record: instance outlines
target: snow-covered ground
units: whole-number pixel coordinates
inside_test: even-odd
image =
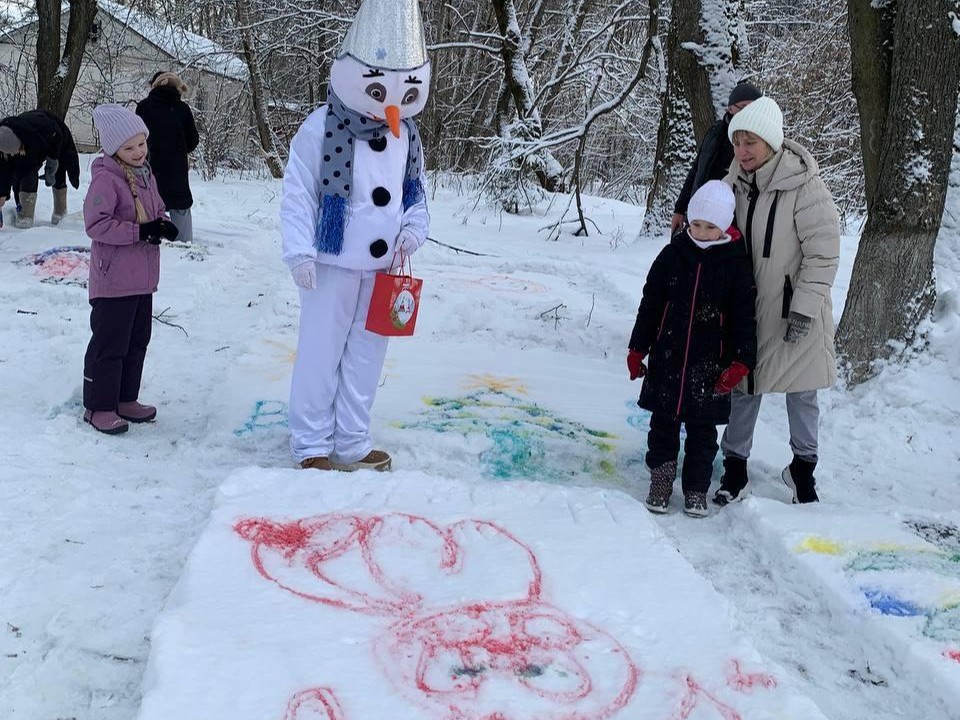
[[[623,357],[646,270],[664,239],[634,239],[642,211],[624,204],[588,198],[588,212],[604,234],[547,242],[541,229],[557,219],[560,203],[536,216],[504,217],[442,186],[432,199],[433,238],[474,254],[431,243],[413,258],[425,290],[416,337],[392,340],[375,411],[376,438],[395,457],[392,477],[309,475],[294,470],[286,448],[285,403],[296,338],[297,293],[279,259],[278,183],[262,179],[194,180],[197,247],[166,246],[141,399],[159,405],[158,422],[117,437],[100,436],[79,421],[82,359],[88,335],[83,247],[88,246],[78,211],[56,228],[0,231],[0,439],[0,717],[18,720],[131,720],[138,715],[152,629],[158,624],[142,719],[178,715],[153,711],[183,693],[216,685],[218,697],[281,698],[205,718],[282,718],[296,692],[323,686],[338,698],[344,718],[374,720],[363,690],[395,693],[388,717],[445,717],[450,707],[424,707],[403,691],[403,666],[382,678],[371,653],[363,666],[352,645],[375,644],[391,623],[306,602],[254,571],[247,540],[224,523],[244,513],[282,523],[332,513],[381,518],[404,512],[443,528],[464,520],[488,521],[534,550],[545,580],[542,600],[569,621],[603,628],[638,669],[636,689],[614,715],[597,704],[560,711],[523,698],[521,687],[541,700],[555,690],[545,661],[506,692],[513,706],[474,705],[457,718],[508,718],[817,718],[866,720],[955,718],[960,699],[960,514],[960,238],[955,221],[937,243],[940,298],[924,354],[856,389],[823,393],[819,507],[788,507],[778,471],[790,460],[782,398],[767,398],[750,467],[755,498],[697,521],[677,513],[654,519],[640,505],[649,478],[642,461],[647,417],[634,403],[640,385],[628,381]],[[312,666],[296,645],[311,622],[310,635],[357,672],[336,674],[329,660]],[[833,301],[839,318],[857,243],[847,237]],[[329,696],[304,695],[297,719],[329,716]],[[268,663],[263,694],[243,685],[257,658]],[[169,631],[186,618],[215,618],[195,634]],[[391,578],[390,588],[435,592],[434,583],[409,585]],[[590,508],[591,524],[569,509],[565,526],[556,508]],[[51,198],[42,192],[38,218],[49,216]],[[457,676],[477,683],[476,667],[464,666]],[[71,209],[79,208],[83,188],[70,194]],[[960,218],[960,197],[947,210]]]

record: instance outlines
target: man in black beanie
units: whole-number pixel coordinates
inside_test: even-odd
[[[710,180],[721,179],[725,176],[734,157],[733,148],[729,140],[727,131],[730,119],[738,112],[764,94],[754,85],[745,80],[739,82],[728,96],[727,110],[721,118],[714,123],[704,137],[694,162],[689,170],[681,192],[676,201],[671,222],[671,235],[675,234],[683,226],[689,200],[699,187]]]

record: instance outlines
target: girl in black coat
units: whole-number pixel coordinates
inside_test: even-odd
[[[55,226],[67,211],[67,177],[75,189],[79,187],[79,159],[72,135],[64,122],[54,114],[44,110],[33,110],[20,115],[8,117],[0,121],[0,208],[13,194],[18,208],[16,226],[22,228],[33,227],[38,187],[38,173],[45,162],[44,180],[46,185],[54,189],[54,212],[51,221]]]
[[[148,96],[137,105],[136,112],[144,121],[150,131],[148,139],[149,159],[160,193],[171,219],[179,231],[178,239],[185,242],[192,241],[192,219],[190,209],[194,203],[189,183],[189,166],[188,155],[196,149],[199,143],[199,135],[191,110],[182,99],[188,88],[176,74],[168,72],[158,72],[151,81],[151,90]]]
[[[717,426],[727,423],[730,411],[730,392],[751,370],[756,359],[755,284],[747,251],[736,230],[722,231],[732,223],[735,202],[731,187],[720,181],[709,181],[695,193],[688,207],[689,228],[676,234],[655,260],[649,271],[629,346],[628,363],[631,379],[645,377],[638,404],[651,412],[646,462],[651,471],[651,488],[645,504],[653,512],[667,512],[677,469],[681,423],[686,427],[682,481],[686,514],[701,517],[707,514],[706,496],[717,451]],[[649,369],[643,363],[648,357]]]

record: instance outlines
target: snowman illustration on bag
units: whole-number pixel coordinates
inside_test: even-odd
[[[404,289],[398,295],[393,307],[392,314],[392,318],[394,325],[398,328],[404,328],[412,317],[416,309],[416,300],[413,294],[410,290]]]

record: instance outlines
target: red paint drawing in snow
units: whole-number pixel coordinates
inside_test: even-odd
[[[733,659],[729,663],[726,681],[728,686],[733,690],[744,693],[751,693],[755,688],[772,689],[777,687],[777,682],[775,678],[768,674],[760,672],[745,672],[742,668],[740,661]]]
[[[736,711],[705,689],[689,674],[684,674],[682,679],[685,687],[685,692],[675,713],[671,716],[671,720],[686,720],[691,717],[692,713],[700,704],[712,706],[723,720],[743,720],[742,716]]]
[[[604,630],[575,618],[544,601],[540,569],[532,550],[503,528],[487,521],[467,520],[444,527],[420,517],[396,513],[378,516],[332,514],[284,523],[263,519],[242,520],[234,529],[252,544],[253,563],[263,576],[303,599],[346,610],[383,616],[391,622],[375,643],[378,665],[403,696],[432,715],[457,720],[604,720],[628,705],[641,673],[624,648]],[[327,690],[315,690],[307,709],[288,711],[288,720],[308,720],[334,716],[317,697],[332,697]]]
[[[334,694],[328,688],[316,688],[298,693],[291,699],[288,705],[284,720],[344,720],[343,712]]]
[[[89,270],[90,248],[82,246],[66,246],[52,248],[37,254],[27,256],[17,263],[21,265],[31,265],[36,267],[35,273],[40,276],[42,282],[46,282],[79,285],[85,286]]]
[[[537,602],[485,603],[417,615],[395,624],[376,646],[384,672],[405,697],[425,708],[433,708],[451,718],[529,720],[608,719],[626,705],[636,688],[639,672],[623,647],[607,633],[556,608]]]

